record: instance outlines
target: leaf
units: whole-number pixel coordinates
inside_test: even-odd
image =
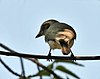
[[[37,73],[31,76],[31,77],[42,76],[50,76],[50,73],[45,70],[42,70]]]
[[[45,70],[40,70],[39,72],[33,75],[28,76],[31,77],[41,76],[50,76],[50,73]],[[52,63],[48,65],[47,68],[51,70],[53,69],[53,64],[55,63]]]
[[[78,79],[80,79],[77,75],[72,72],[63,66],[60,65],[55,68],[60,71],[61,71],[74,77]]]
[[[67,60],[56,60],[53,62],[59,63],[60,62],[67,63],[79,66],[84,67],[84,65],[78,63],[73,61]]]
[[[29,79],[31,78],[25,77],[21,77],[18,79]]]
[[[47,68],[52,70],[53,68],[54,63],[51,63],[51,64],[47,66]]]

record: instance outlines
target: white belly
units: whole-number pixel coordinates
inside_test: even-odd
[[[61,48],[60,44],[55,41],[48,41],[48,43],[51,49],[61,49]]]

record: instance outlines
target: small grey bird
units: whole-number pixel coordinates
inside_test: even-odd
[[[74,56],[71,50],[72,45],[73,47],[74,41],[76,38],[76,33],[74,29],[69,25],[64,23],[62,23],[56,20],[51,19],[46,21],[41,25],[41,26],[40,30],[36,37],[37,38],[44,35],[45,37],[45,42],[47,42],[49,44],[50,48],[48,56],[51,56],[51,50],[54,49],[61,49],[63,54],[66,55],[68,55],[71,51],[71,56],[75,57]]]

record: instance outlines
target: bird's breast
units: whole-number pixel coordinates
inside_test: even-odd
[[[49,42],[48,40],[48,43],[51,49],[61,49],[61,48],[60,44],[55,41],[50,40]]]

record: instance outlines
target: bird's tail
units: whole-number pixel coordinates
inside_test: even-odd
[[[64,55],[68,55],[70,52],[70,48],[68,48],[68,42],[66,42],[62,39],[58,42],[60,42],[62,52]]]

